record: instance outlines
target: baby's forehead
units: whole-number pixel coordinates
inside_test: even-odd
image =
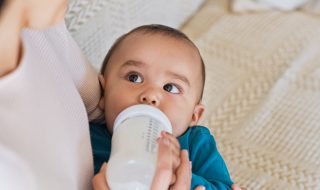
[[[122,41],[120,45],[126,46],[130,46],[133,44],[139,44],[149,38],[157,39],[161,41],[161,44],[166,44],[167,41],[167,45],[171,47],[181,48],[182,47],[188,49],[188,54],[192,54],[192,55],[197,57],[199,62],[203,61],[202,60],[200,53],[198,49],[194,43],[189,39],[186,37],[178,35],[174,35],[170,33],[166,33],[161,31],[151,32],[140,31],[136,31],[128,34]],[[157,46],[156,42],[154,45]],[[174,43],[171,42],[173,41]]]
[[[160,38],[165,41],[168,40],[168,41],[173,40],[177,41],[178,42],[182,42],[187,46],[189,46],[195,49],[195,50],[199,50],[198,49],[190,39],[182,33],[170,32],[171,33],[164,31],[153,31],[143,30],[140,30],[136,31],[126,34],[123,40],[124,41],[129,38],[140,37],[142,39],[150,37],[153,37]]]
[[[160,43],[165,45],[167,41],[170,47],[176,48],[187,47],[188,51],[188,55],[192,54],[192,56],[196,57],[197,60],[194,66],[196,66],[203,61],[202,60],[199,50],[191,40],[184,36],[171,34],[172,33],[168,33],[161,31],[154,31],[150,32],[142,31],[136,31],[132,33],[130,33],[122,40],[125,42],[129,42],[122,45],[126,46],[130,46],[132,41],[129,39],[134,39],[135,44],[139,44],[139,42],[145,41],[149,37],[155,39],[160,39],[157,41],[161,41]],[[154,44],[155,47],[158,44]],[[174,41],[174,43],[171,42]]]

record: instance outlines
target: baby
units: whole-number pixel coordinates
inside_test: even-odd
[[[179,31],[169,27],[161,25],[145,25],[134,29],[128,33],[120,37],[113,45],[106,56],[101,71],[101,82],[103,90],[103,94],[99,104],[100,107],[105,110],[105,118],[106,124],[102,124],[90,123],[91,138],[95,165],[95,173],[97,173],[104,162],[108,161],[111,147],[111,138],[113,131],[113,124],[116,117],[121,111],[130,106],[137,104],[146,104],[154,106],[166,114],[170,121],[173,127],[173,133],[170,138],[171,143],[176,145],[173,151],[179,152],[179,149],[186,149],[189,153],[189,158],[192,162],[192,175],[191,190],[199,186],[203,186],[207,189],[231,189],[231,185],[233,184],[224,161],[217,149],[215,141],[209,130],[205,127],[196,125],[204,112],[204,107],[201,103],[205,80],[205,71],[204,64],[198,49],[188,37]],[[179,164],[179,159],[175,162],[175,169]]]

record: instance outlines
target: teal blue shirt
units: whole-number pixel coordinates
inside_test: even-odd
[[[227,190],[231,189],[232,181],[225,163],[222,157],[218,151],[214,138],[206,127],[200,126],[193,126],[187,130],[184,134],[179,137],[178,138],[181,148],[188,150],[189,154],[189,158],[192,162],[192,176],[191,189],[195,189],[198,185],[202,185],[206,187],[206,190]],[[90,123],[90,127],[91,143],[93,151],[94,165],[94,172],[97,173],[100,169],[101,165],[109,159],[111,148],[111,135],[106,128],[105,124],[98,124]]]

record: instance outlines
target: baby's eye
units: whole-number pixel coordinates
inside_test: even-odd
[[[178,86],[173,84],[169,84],[171,83],[165,85],[164,84],[163,89],[171,93],[175,94],[179,94],[180,92],[180,90]]]
[[[127,76],[127,80],[134,83],[139,83],[143,82],[143,80],[141,76],[137,73],[132,73]]]

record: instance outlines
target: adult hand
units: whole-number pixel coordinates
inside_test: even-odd
[[[104,163],[101,168],[98,174],[96,174],[92,180],[93,188],[95,190],[108,190],[111,188],[109,188],[107,183],[105,174],[106,174],[107,167],[107,163]]]

